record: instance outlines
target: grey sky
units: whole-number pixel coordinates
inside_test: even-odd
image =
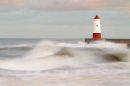
[[[66,0],[4,0],[0,0],[0,38],[90,38],[92,37],[93,25],[93,19],[97,14],[100,16],[101,20],[101,26],[103,38],[130,38],[130,10],[130,1],[128,0],[118,0]]]

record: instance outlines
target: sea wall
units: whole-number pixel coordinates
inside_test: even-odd
[[[97,39],[90,38],[86,38],[85,41],[85,42],[89,43],[93,41],[99,41],[97,40],[101,41],[99,40],[104,40],[116,43],[123,43],[127,44],[128,48],[130,48],[130,39],[111,39],[107,38]]]

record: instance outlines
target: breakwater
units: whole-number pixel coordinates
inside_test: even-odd
[[[85,42],[89,43],[93,41],[99,41],[104,40],[116,43],[126,43],[129,48],[130,48],[130,39],[111,39],[107,38],[97,39],[90,38],[86,38],[85,41]]]
[[[93,41],[97,41],[100,40],[98,41],[103,40],[114,42],[117,43],[125,43],[130,44],[130,39],[107,39],[109,38],[97,39],[87,38],[86,37],[85,42],[89,42],[88,43]]]

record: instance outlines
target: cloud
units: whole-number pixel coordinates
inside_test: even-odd
[[[104,1],[108,3],[108,4],[109,5],[104,8],[110,9],[119,10],[123,10],[129,12],[130,12],[129,9],[130,11],[130,0],[108,0],[110,1],[106,0]]]
[[[117,10],[123,10],[129,12],[130,12],[129,9],[130,11],[130,0],[26,0],[25,2],[26,4],[24,5],[28,8],[32,9],[45,10],[103,10],[107,9],[110,10],[108,9]]]
[[[23,6],[24,5],[24,1],[22,0],[0,0],[0,6],[8,6],[12,5],[19,6]]]
[[[75,10],[90,9],[101,9],[107,6],[108,4],[109,3],[102,1],[104,0],[26,0],[26,7],[28,7],[34,9],[42,9],[57,10]]]
[[[130,14],[130,1],[129,3],[125,3],[122,5],[123,9],[124,10]]]
[[[10,8],[12,8],[12,10],[16,8],[32,9],[39,10],[60,10],[58,11],[67,10],[106,10],[104,9],[110,10],[108,9],[117,10],[123,10],[129,12],[130,12],[129,9],[130,11],[130,0],[0,0],[0,7],[4,7],[1,9],[7,8],[5,9]]]
[[[19,10],[19,9],[24,7],[24,1],[22,0],[0,0],[0,11],[8,11],[6,12],[11,11]]]

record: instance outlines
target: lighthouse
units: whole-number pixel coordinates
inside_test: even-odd
[[[94,24],[93,37],[95,39],[100,39],[101,37],[101,31],[100,18],[97,14],[94,19]]]

